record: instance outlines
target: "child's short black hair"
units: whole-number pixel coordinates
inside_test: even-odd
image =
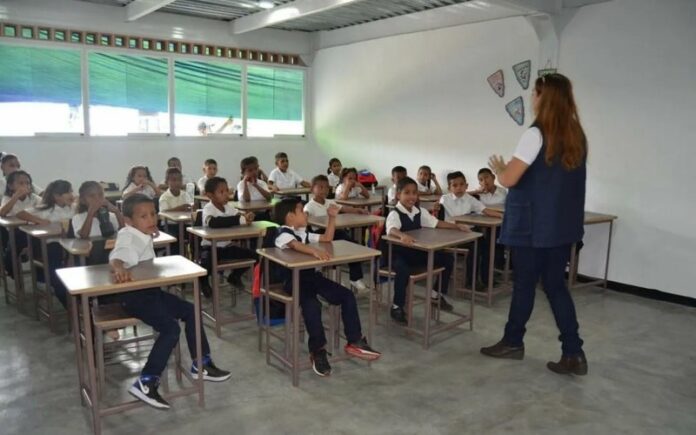
[[[273,219],[277,224],[281,225],[285,225],[285,220],[288,214],[296,212],[297,205],[302,203],[301,199],[294,197],[291,197],[283,199],[274,206],[273,211]]]
[[[212,165],[213,164],[217,166],[217,163],[215,159],[209,158],[204,161],[204,166]]]
[[[462,178],[466,184],[466,178],[464,174],[460,171],[456,171],[447,174],[447,179],[448,185],[454,180],[458,178]]]
[[[483,174],[488,174],[494,177],[496,177],[495,176],[491,169],[484,167],[479,170],[477,176],[481,176]]]
[[[422,170],[429,172],[427,173],[432,173],[432,170],[430,166],[426,165],[423,165],[419,167],[418,171],[420,172]]]
[[[397,184],[396,189],[397,192],[400,192],[404,190],[406,186],[411,185],[416,186],[417,188],[417,184],[415,180],[409,177],[405,177],[400,180]]]
[[[170,177],[177,175],[182,175],[182,171],[175,167],[168,167],[165,173],[165,182],[168,182]]]
[[[357,169],[354,167],[351,167],[347,168],[343,168],[340,174],[340,179],[342,183],[343,181],[348,174],[353,173],[357,176],[358,174]]]
[[[311,183],[312,186],[320,182],[324,182],[328,183],[328,178],[326,175],[320,174],[312,178]]]
[[[213,193],[217,188],[220,184],[227,184],[227,182],[225,178],[215,176],[207,180],[204,186],[204,189],[206,193]]]
[[[4,164],[9,161],[12,160],[18,160],[18,158],[15,154],[9,153],[4,153],[0,159],[0,164]]]
[[[401,166],[396,166],[392,168],[391,173],[393,175],[396,173],[407,173],[407,169],[405,167]]]
[[[252,157],[247,157],[242,159],[240,163],[241,172],[244,173],[245,170],[249,167],[253,165],[257,165],[259,160],[255,157],[251,156]]]
[[[281,159],[288,159],[288,157],[287,153],[283,152],[277,152],[275,156],[275,160],[276,162]]]
[[[167,161],[168,168],[169,167],[171,167],[171,162],[175,161],[179,161],[177,162],[181,163],[181,161],[178,157],[174,156],[175,157],[170,157]]]
[[[125,217],[132,218],[134,213],[135,207],[141,204],[147,203],[155,206],[154,200],[150,198],[143,194],[137,193],[130,196],[123,201],[122,206],[122,212]]]

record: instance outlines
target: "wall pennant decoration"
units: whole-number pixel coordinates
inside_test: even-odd
[[[524,102],[521,96],[520,96],[506,104],[505,108],[507,112],[510,116],[517,124],[521,126],[524,124],[525,114],[524,106]]]
[[[531,67],[531,60],[527,60],[522,62],[515,64],[512,68],[516,78],[519,83],[524,90],[528,89],[530,81]]]
[[[502,70],[499,70],[488,76],[487,81],[495,93],[500,97],[504,97],[505,91],[504,75]]]

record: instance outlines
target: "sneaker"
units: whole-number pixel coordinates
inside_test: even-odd
[[[439,305],[441,310],[449,312],[451,312],[454,308],[442,295],[437,298],[431,298],[431,301],[432,305],[437,306],[438,304],[438,299],[439,301]]]
[[[231,378],[231,372],[223,370],[216,367],[213,362],[209,360],[203,364],[203,378],[205,381],[216,382],[222,382],[226,381]],[[194,378],[198,378],[198,371],[194,361],[191,368],[191,373]]]
[[[350,281],[351,286],[355,288],[357,291],[362,292],[366,291],[368,288],[361,278],[359,279],[354,281]]]
[[[329,376],[332,370],[328,360],[328,352],[323,348],[318,350],[310,353],[310,360],[312,364],[313,369],[316,374],[322,377]]]
[[[229,274],[227,278],[227,282],[233,287],[239,290],[243,290],[244,289],[244,285],[242,281],[241,276],[234,273],[234,272]]]
[[[155,408],[164,410],[170,408],[169,403],[159,395],[158,391],[159,379],[155,377],[150,378],[143,381],[143,377],[139,377],[137,381],[131,386],[128,392],[135,397],[149,405]]]
[[[212,298],[213,291],[207,279],[204,278],[199,281],[199,285],[201,293],[208,299]]]
[[[370,361],[377,360],[381,355],[381,353],[371,348],[368,343],[365,337],[362,337],[359,341],[352,343],[346,344],[344,349],[346,353],[357,358]]]
[[[392,307],[390,312],[391,316],[391,318],[396,322],[405,325],[407,324],[407,320],[404,309],[401,307]]]

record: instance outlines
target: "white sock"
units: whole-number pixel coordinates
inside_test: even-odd
[[[399,308],[397,305],[393,304],[392,307],[394,309]]]
[[[437,293],[435,290],[431,290],[431,298],[436,299],[439,297],[438,291]]]

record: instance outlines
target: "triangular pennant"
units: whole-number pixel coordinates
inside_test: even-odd
[[[499,70],[488,76],[487,80],[489,84],[494,91],[498,96],[502,98],[505,93],[505,87],[503,71]]]
[[[524,104],[522,97],[520,96],[506,104],[505,108],[507,112],[516,123],[521,126],[524,124],[525,115]]]
[[[528,89],[530,81],[531,67],[531,60],[527,60],[514,65],[513,66],[513,71],[517,80],[523,89]]]

